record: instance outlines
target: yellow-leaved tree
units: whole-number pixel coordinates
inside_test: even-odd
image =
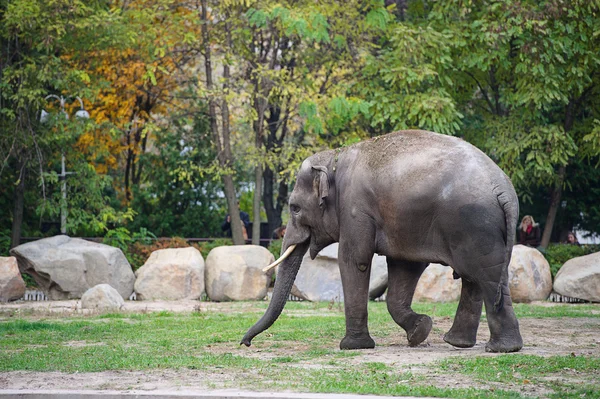
[[[143,169],[139,163],[140,155],[149,150],[155,133],[171,107],[181,106],[176,94],[191,74],[192,67],[197,58],[194,43],[199,27],[194,14],[183,1],[171,0],[135,0],[130,1],[111,1],[107,20],[99,21],[99,29],[89,33],[88,42],[94,43],[94,49],[64,55],[68,60],[79,68],[86,71],[99,89],[94,98],[88,100],[91,117],[97,124],[97,128],[80,136],[77,145],[81,151],[88,153],[89,160],[99,173],[112,173],[118,177],[118,183],[114,184],[124,204],[131,202],[133,188],[143,180]]]

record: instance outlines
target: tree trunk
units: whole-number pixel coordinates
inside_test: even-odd
[[[127,154],[126,158],[125,179],[124,184],[125,182],[125,194],[126,202],[129,202],[131,199],[130,182],[130,178],[132,163],[133,152],[131,148],[131,131],[127,131]]]
[[[260,245],[260,226],[261,220],[260,216],[263,173],[262,163],[258,159],[255,169],[255,189],[253,199],[253,219],[252,240],[252,244],[256,245]],[[254,123],[255,139],[255,146],[257,150],[257,154],[261,154],[263,143],[263,131],[265,108],[266,101],[260,98],[260,86],[257,80],[255,83],[255,93],[254,106],[257,113],[257,119]]]
[[[269,232],[272,234],[275,229],[281,226],[282,222],[281,217],[281,212],[277,212],[277,210],[273,200],[274,196],[274,179],[273,172],[267,165],[263,172],[264,183],[263,192],[263,201],[269,227]]]
[[[288,195],[288,185],[284,182],[280,182],[279,185],[276,199],[274,202],[275,195],[274,191],[275,181],[273,171],[268,167],[266,167],[263,173],[264,178],[263,201],[269,226],[269,230],[271,233],[278,227],[282,226],[282,211],[287,203]]]
[[[223,98],[221,105],[221,112],[223,129],[222,134],[219,133],[216,110],[216,102],[213,91],[214,87],[212,76],[212,71],[210,38],[208,28],[209,23],[207,15],[208,11],[207,0],[202,0],[201,4],[202,8],[201,14],[202,22],[202,36],[204,44],[206,83],[207,89],[209,93],[209,116],[211,129],[214,140],[217,146],[219,166],[226,171],[223,175],[224,190],[228,205],[229,214],[231,219],[231,225],[232,237],[234,245],[243,245],[245,242],[242,231],[242,224],[239,211],[231,169],[232,159],[230,142],[229,119],[229,112],[226,97]],[[225,95],[227,94],[230,76],[229,66],[225,62],[224,67],[224,85]],[[228,45],[231,41],[230,25],[226,23]]]
[[[261,205],[262,181],[263,180],[262,171],[262,167],[259,163],[255,169],[255,189],[253,197],[253,216],[252,239],[252,245],[260,245],[260,231],[261,219],[260,215]]]
[[[547,216],[546,221],[543,232],[540,247],[547,248],[551,238],[554,223],[556,219],[556,215],[561,201],[562,193],[562,189],[565,177],[566,171],[566,166],[560,166],[558,173],[558,178],[556,183],[552,190],[551,197],[550,207]]]
[[[560,206],[564,181],[566,173],[566,165],[562,165],[559,167],[557,180],[552,190],[550,206],[546,220],[540,246],[546,249],[550,241],[557,212]],[[575,102],[571,99],[566,107],[564,124],[563,125],[565,134],[569,132],[572,129],[574,121],[574,112]]]
[[[11,248],[17,247],[20,243],[21,233],[23,217],[24,201],[26,162],[24,157],[18,160],[19,180],[14,192],[14,201],[13,216],[11,236]]]

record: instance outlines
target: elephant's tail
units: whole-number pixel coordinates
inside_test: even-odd
[[[500,207],[504,210],[506,228],[505,245],[505,252],[503,268],[501,274],[501,278],[498,284],[497,290],[494,303],[494,311],[498,312],[503,309],[504,303],[503,287],[508,281],[508,270],[512,254],[512,250],[515,242],[516,228],[518,219],[519,207],[518,198],[510,181],[508,181],[509,189],[503,189],[499,186],[495,187],[494,191],[496,194]]]

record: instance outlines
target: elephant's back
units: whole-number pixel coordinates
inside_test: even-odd
[[[355,144],[348,149],[352,156],[355,174],[374,184],[380,184],[388,187],[392,185],[410,186],[421,185],[425,188],[438,186],[442,183],[446,184],[453,183],[462,187],[465,180],[469,180],[469,184],[476,182],[486,185],[502,178],[503,173],[498,166],[481,151],[464,140],[454,137],[421,130],[406,130],[388,134]]]
[[[437,163],[436,167],[442,166],[443,161],[448,164],[468,158],[479,158],[483,154],[473,146],[461,139],[454,137],[421,130],[407,130],[395,132],[380,136],[355,144],[350,148],[358,155],[357,159],[360,165],[376,172],[387,169],[396,162],[404,163],[411,162],[427,167],[427,159],[432,163]]]

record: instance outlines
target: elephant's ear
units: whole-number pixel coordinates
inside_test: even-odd
[[[319,186],[319,206],[322,207],[324,203],[325,198],[328,196],[329,186],[328,171],[327,167],[323,166],[312,166],[312,169],[320,171]]]

